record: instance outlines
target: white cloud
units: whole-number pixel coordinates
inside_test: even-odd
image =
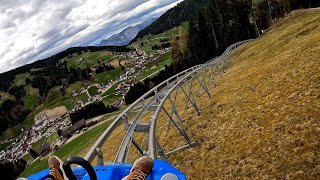
[[[88,45],[110,36],[114,33],[134,24],[140,23],[145,20],[159,15],[183,0],[129,0],[91,0],[57,0],[53,1],[49,0],[32,0],[28,1],[22,0],[0,0],[0,72],[4,72],[22,65],[42,59],[59,52],[72,46]]]

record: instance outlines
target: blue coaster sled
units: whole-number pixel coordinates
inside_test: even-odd
[[[95,173],[98,180],[121,180],[121,179],[129,174],[132,166],[132,164],[124,164],[120,165],[116,165],[98,166],[93,167],[94,173]],[[181,172],[171,165],[165,161],[159,160],[155,160],[153,169],[151,173],[148,177],[147,180],[161,180],[161,179],[165,174],[170,173],[171,173],[178,177],[179,180],[186,180],[186,176]],[[72,168],[72,171],[74,175],[77,180],[93,180],[91,179],[90,179],[89,175],[85,169],[81,167],[77,167],[79,168]],[[47,169],[35,174],[28,177],[26,178],[29,180],[45,180],[49,173],[49,169]]]

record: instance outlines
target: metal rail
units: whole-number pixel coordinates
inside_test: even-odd
[[[204,64],[194,66],[171,77],[153,88],[138,99],[119,115],[113,122],[104,132],[99,138],[86,155],[85,159],[91,163],[99,153],[100,149],[109,137],[122,122],[126,126],[126,130],[113,164],[127,163],[130,152],[130,147],[134,146],[141,155],[147,155],[154,159],[158,159],[157,152],[161,158],[166,160],[166,156],[181,149],[189,148],[193,144],[183,124],[181,116],[177,107],[182,101],[178,104],[176,101],[179,88],[183,93],[186,99],[185,112],[190,103],[199,116],[200,110],[195,101],[195,96],[199,94],[201,88],[210,99],[212,97],[207,86],[206,80],[210,81],[215,88],[214,75],[218,70],[219,75],[223,74],[229,56],[234,49],[251,40],[246,40],[234,44],[228,47],[222,55],[209,61]],[[158,141],[156,135],[157,128],[156,127],[159,115],[162,110],[169,119],[169,124],[174,126],[185,140],[187,144],[165,153]],[[145,133],[149,137],[146,145],[144,150],[134,139],[134,133]],[[140,124],[141,118],[146,116],[146,113],[152,114],[150,122],[147,124]],[[192,87],[194,82],[198,83],[197,93],[192,92]],[[165,109],[164,105],[167,100],[171,106],[171,112]],[[128,114],[133,112],[138,113],[134,116],[132,121],[129,120]],[[98,158],[100,165],[103,160]],[[173,93],[174,99],[170,98]],[[188,88],[183,87],[184,83]],[[142,107],[138,111],[137,107]],[[101,158],[103,156],[97,156]]]

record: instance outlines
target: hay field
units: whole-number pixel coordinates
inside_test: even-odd
[[[198,104],[206,104],[210,106],[202,110],[202,115],[192,117],[188,122],[187,129],[197,143],[195,147],[175,154],[169,157],[169,161],[178,168],[187,174],[188,179],[320,179],[320,173],[320,52],[320,11],[313,11],[301,10],[292,14],[278,23],[265,35],[239,48],[233,55],[228,68],[223,77],[217,79],[217,88],[212,90],[214,98],[209,101],[206,95],[198,99]]]

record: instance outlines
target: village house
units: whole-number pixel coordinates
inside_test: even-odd
[[[41,114],[36,118],[35,125],[34,124],[33,128],[35,131],[39,131],[44,127],[47,125],[47,119],[48,121],[47,116],[44,112],[43,114]]]
[[[42,145],[38,151],[37,151],[39,155],[43,156],[43,157],[50,153],[51,152],[50,145],[48,142],[46,142],[43,144]]]
[[[85,125],[85,120],[83,119],[77,122],[73,125],[62,131],[62,133],[61,133],[63,137],[68,139],[72,134],[78,130],[82,129]]]

